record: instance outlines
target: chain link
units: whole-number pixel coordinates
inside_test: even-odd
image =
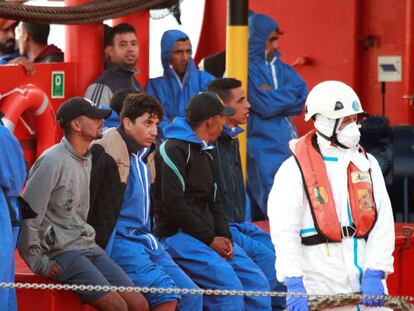
[[[169,293],[199,295],[220,295],[243,296],[259,296],[282,297],[300,297],[309,298],[309,310],[314,311],[329,308],[333,308],[348,305],[356,305],[360,303],[362,299],[379,299],[384,300],[384,306],[394,310],[405,311],[414,311],[414,306],[408,302],[414,301],[414,296],[389,296],[363,295],[356,293],[330,295],[322,294],[291,293],[281,292],[270,292],[254,291],[232,290],[204,289],[170,288],[140,287],[109,286],[91,285],[40,283],[0,283],[0,288],[36,289],[47,290],[62,290],[85,291],[128,292],[155,293]]]
[[[62,290],[85,291],[129,292],[156,293],[173,293],[180,294],[203,295],[220,295],[243,296],[259,296],[282,297],[307,297],[311,299],[324,299],[328,298],[351,299],[382,299],[386,300],[391,299],[403,301],[414,301],[414,296],[399,296],[377,295],[363,295],[354,293],[329,295],[325,294],[316,294],[294,293],[280,292],[268,291],[270,292],[260,291],[228,290],[210,289],[198,289],[176,288],[135,287],[115,286],[108,286],[77,284],[63,284],[41,283],[10,283],[2,282],[0,284],[0,288],[38,289],[47,290]]]

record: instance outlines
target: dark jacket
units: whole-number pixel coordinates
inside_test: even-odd
[[[224,76],[226,64],[225,60],[226,58],[226,50],[210,55],[205,58],[204,57],[203,63],[204,71],[205,71],[211,74],[217,78],[220,78]]]
[[[234,131],[226,126],[222,134],[214,145],[216,147],[213,151],[218,187],[219,200],[223,202],[225,213],[230,223],[241,223],[245,221],[245,209],[246,203],[245,192],[239,147],[239,142],[237,135],[244,130],[237,126]]]
[[[167,237],[181,231],[190,235],[209,245],[215,236],[221,236],[231,239],[228,222],[221,203],[216,196],[217,186],[215,180],[213,158],[211,152],[212,147],[207,145],[198,138],[184,118],[176,118],[173,123],[165,128],[165,132],[167,139],[160,147],[157,153],[155,161],[156,169],[156,178],[153,188],[153,202],[155,210],[155,234],[161,237]]]
[[[64,54],[61,49],[56,46],[52,44],[51,44],[47,46],[36,56],[35,60],[34,58],[34,63],[42,63],[59,62],[63,62],[64,60]]]
[[[102,73],[94,83],[90,85],[87,89],[85,93],[85,97],[90,99],[99,106],[100,105],[104,105],[110,108],[110,101],[114,93],[119,90],[124,89],[130,89],[138,91],[142,91],[142,88],[138,81],[134,77],[137,71],[133,70],[128,70],[119,65],[115,64],[110,64],[106,70]]]
[[[128,141],[123,138],[127,136],[123,131],[114,128],[107,131],[103,139],[94,142],[90,150],[92,154],[92,166],[90,186],[90,208],[87,221],[96,230],[96,243],[103,248],[105,248],[117,222],[122,204],[130,169],[130,151],[133,147],[128,147]],[[111,148],[106,147],[110,144]]]

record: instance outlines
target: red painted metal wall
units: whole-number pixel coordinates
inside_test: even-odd
[[[285,33],[280,39],[282,58],[286,63],[293,65],[299,57],[305,57],[307,64],[294,67],[306,81],[309,89],[322,80],[337,79],[349,84],[357,90],[366,111],[372,114],[381,114],[381,99],[380,84],[377,80],[377,56],[401,56],[403,63],[403,82],[387,82],[385,100],[386,116],[390,118],[391,125],[413,122],[413,112],[408,100],[401,99],[403,95],[411,95],[414,85],[411,85],[413,67],[406,56],[414,42],[410,35],[413,27],[411,19],[414,11],[412,1],[374,0],[317,0],[313,1],[301,0],[282,1],[250,0],[250,9],[257,13],[263,13],[273,17]],[[204,19],[199,48],[196,55],[196,60],[223,49],[225,45],[225,20],[226,0],[208,0]],[[312,124],[306,124],[300,116],[295,121],[301,135],[310,128]],[[373,38],[373,46],[366,48],[364,44],[369,44],[369,38]]]

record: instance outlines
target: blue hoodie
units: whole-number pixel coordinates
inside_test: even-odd
[[[175,117],[185,117],[185,112],[188,102],[191,97],[199,92],[206,91],[209,82],[215,78],[206,72],[200,71],[195,67],[194,61],[191,57],[182,83],[170,64],[170,58],[172,49],[176,41],[180,39],[190,39],[186,34],[178,30],[169,30],[164,33],[161,40],[161,58],[164,71],[164,75],[160,77],[149,80],[146,89],[147,93],[156,97],[160,101],[164,108],[164,119],[160,125],[161,130]]]
[[[119,114],[114,110],[105,105],[100,105],[99,108],[102,109],[110,109],[112,110],[111,114],[108,118],[104,120],[104,130],[106,130],[113,127],[119,127],[121,122],[121,120]]]
[[[185,118],[176,117],[173,122],[166,126],[164,130],[164,134],[166,139],[176,139],[200,145],[201,150],[207,150],[214,149],[214,145],[209,145],[205,142],[199,139],[199,138],[195,133]]]
[[[276,53],[273,59],[269,63],[265,57],[265,47],[267,39],[271,32],[278,28],[277,23],[268,16],[260,14],[256,14],[249,17],[249,35],[248,98],[251,105],[251,112],[248,121],[248,144],[247,148],[248,158],[247,180],[250,193],[255,203],[259,206],[262,213],[266,216],[267,206],[267,197],[273,182],[274,176],[283,161],[291,155],[287,144],[291,139],[296,137],[296,131],[288,117],[298,115],[302,112],[304,103],[307,96],[307,88],[305,83],[290,65],[283,63],[280,59],[280,52]],[[259,89],[264,84],[271,86],[271,90]]]

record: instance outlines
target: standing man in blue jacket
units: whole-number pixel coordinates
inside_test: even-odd
[[[156,97],[164,107],[164,119],[160,124],[160,128],[162,129],[171,122],[174,117],[185,117],[185,111],[188,102],[191,97],[199,92],[206,91],[208,83],[215,78],[208,73],[198,70],[195,66],[193,58],[191,57],[192,51],[192,47],[189,37],[184,33],[178,30],[168,30],[163,35],[161,41],[161,58],[164,71],[163,76],[149,80],[146,89],[147,93]]]
[[[0,217],[0,256],[1,260],[0,269],[0,282],[14,283],[14,252],[16,245],[19,228],[20,217],[17,199],[26,179],[26,174],[27,170],[22,150],[17,140],[9,130],[0,122]],[[0,306],[11,311],[17,310],[15,289],[7,288],[0,288]]]
[[[257,220],[265,218],[267,214],[267,197],[273,183],[273,178],[281,163],[291,155],[287,144],[291,139],[296,138],[296,130],[291,121],[291,117],[298,115],[302,112],[307,93],[307,88],[305,83],[292,67],[280,61],[280,55],[278,39],[282,33],[277,23],[267,15],[256,14],[249,17],[249,37],[248,98],[251,105],[251,112],[248,122],[247,167],[247,184],[252,204],[252,218]]]
[[[150,189],[150,172],[146,162],[149,150],[157,135],[157,127],[163,113],[161,104],[152,96],[142,93],[140,94],[131,94],[125,98],[121,114],[121,125],[117,128],[112,128],[105,132],[103,138],[96,141],[91,148],[93,163],[91,175],[91,207],[88,217],[88,222],[96,229],[96,240],[99,245],[105,248],[115,262],[120,265],[133,281],[136,286],[174,289],[179,288],[199,289],[188,276],[174,263],[171,257],[165,250],[163,246],[151,232]],[[180,295],[176,293],[145,293],[146,297],[152,310],[157,311],[177,310],[186,311],[202,311],[202,295]]]

